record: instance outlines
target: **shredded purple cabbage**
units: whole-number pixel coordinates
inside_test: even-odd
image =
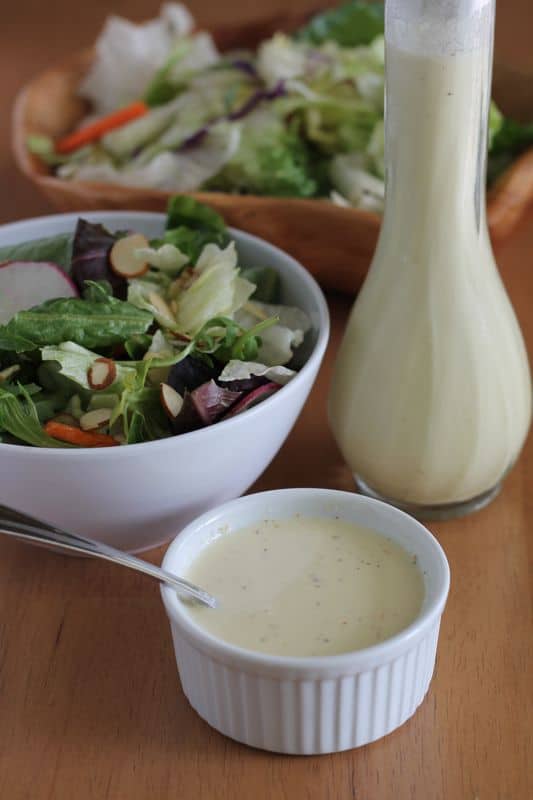
[[[279,81],[272,89],[259,89],[237,110],[229,114],[226,118],[230,121],[234,121],[244,117],[257,107],[262,101],[271,101],[283,96],[286,94],[284,83],[283,81]]]
[[[255,66],[252,62],[245,59],[235,59],[230,62],[231,67],[235,69],[239,70],[256,79],[259,77]]]
[[[241,119],[246,116],[264,101],[271,101],[283,96],[286,94],[285,86],[283,81],[279,81],[272,89],[260,89],[253,93],[245,102],[241,107],[227,115],[215,117],[188,137],[176,148],[175,152],[182,152],[187,150],[200,144],[209,132],[212,126],[221,121],[236,121]]]

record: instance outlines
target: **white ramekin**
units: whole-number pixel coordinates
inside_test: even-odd
[[[419,616],[408,628],[382,643],[359,651],[333,656],[301,658],[273,656],[246,650],[217,639],[193,622],[174,590],[163,586],[162,595],[170,623],[180,678],[184,693],[197,713],[217,730],[238,741],[262,749],[291,754],[318,754],[339,751],[367,744],[393,731],[412,716],[427,692],[434,668],[439,627],[449,588],[449,569],[445,554],[436,539],[419,522],[395,508],[375,500],[351,493],[322,489],[289,489],[249,495],[222,505],[189,524],[173,542],[164,557],[163,568],[182,575],[195,557],[222,528],[236,529],[260,519],[280,519],[295,515],[334,517],[354,521],[387,535],[416,556],[425,581],[425,599]]]

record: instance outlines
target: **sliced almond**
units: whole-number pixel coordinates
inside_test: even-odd
[[[198,277],[198,274],[193,267],[186,267],[173,282],[170,287],[169,292],[172,297],[175,298],[182,292],[189,288],[195,281]]]
[[[149,264],[137,255],[137,251],[142,248],[149,248],[149,242],[144,235],[138,233],[129,235],[118,240],[112,246],[109,257],[111,268],[116,274],[124,278],[129,279],[139,277],[147,272],[149,268]]]
[[[101,357],[95,360],[88,369],[87,378],[90,387],[94,390],[103,390],[113,383],[117,374],[116,364],[112,359]]]
[[[109,422],[112,416],[113,410],[109,408],[103,408],[99,409],[96,409],[83,414],[79,421],[79,424],[82,430],[87,431],[96,430]]]
[[[164,299],[160,295],[153,291],[148,294],[148,299],[151,305],[157,310],[159,314],[167,319],[170,324],[175,324],[175,319],[173,314],[170,308]]]
[[[6,368],[0,372],[0,383],[8,380],[21,369],[20,365],[13,365]]]
[[[167,416],[172,420],[176,418],[180,412],[183,405],[183,399],[179,393],[172,387],[169,384],[161,383],[160,388],[160,392],[161,402]]]

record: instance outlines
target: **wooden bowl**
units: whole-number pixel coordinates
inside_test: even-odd
[[[192,196],[209,204],[223,215],[229,224],[264,238],[286,250],[305,265],[324,287],[353,293],[365,277],[377,240],[381,216],[365,211],[339,207],[325,200],[242,196],[213,192],[198,192]],[[100,183],[61,180],[50,173],[45,165],[27,151],[26,142],[28,134],[43,134],[56,138],[70,131],[88,111],[87,105],[76,95],[76,88],[90,65],[93,52],[89,50],[75,56],[62,65],[48,70],[31,81],[20,93],[15,104],[13,123],[13,147],[17,165],[59,210],[70,211],[114,209],[164,210],[171,193],[162,191]],[[516,160],[491,190],[488,197],[488,220],[493,243],[499,244],[508,239],[533,200],[533,148]],[[215,36],[218,46],[223,49],[245,44],[251,46],[276,30],[290,28],[286,17],[220,31]]]

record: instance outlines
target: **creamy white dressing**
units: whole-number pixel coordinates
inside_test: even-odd
[[[185,577],[205,588],[220,600],[219,608],[210,609],[197,605],[188,605],[187,610],[195,622],[218,638],[247,649],[285,656],[320,656],[349,652],[381,642],[407,627],[418,616],[424,597],[424,581],[415,557],[389,538],[356,524],[334,518],[314,518],[297,516],[287,519],[262,521],[236,531],[224,532],[202,550],[187,570]]]
[[[356,303],[337,359],[330,400],[330,423],[345,458],[354,473],[382,496],[405,502],[430,505],[467,501],[495,487],[516,459],[524,441],[531,418],[531,388],[527,356],[518,324],[497,270],[488,237],[484,208],[485,119],[490,79],[491,31],[490,3],[482,4],[472,18],[458,21],[455,29],[427,18],[423,28],[417,19],[400,27],[391,18],[387,48],[387,187],[384,223],[370,273]],[[433,10],[436,19],[445,12],[435,2]]]

